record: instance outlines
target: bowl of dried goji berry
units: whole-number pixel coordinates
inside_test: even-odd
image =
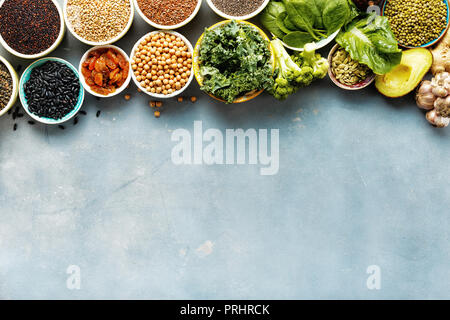
[[[81,76],[81,82],[86,91],[95,96],[102,98],[115,96],[122,92],[129,84],[131,79],[130,64],[130,60],[127,54],[119,47],[112,45],[95,46],[86,52],[81,59],[79,69]]]

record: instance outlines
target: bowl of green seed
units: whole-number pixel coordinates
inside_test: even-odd
[[[0,117],[8,112],[9,108],[10,110],[17,100],[19,89],[18,91],[18,86],[19,80],[17,74],[11,64],[4,58],[0,55]]]
[[[360,90],[370,85],[375,79],[375,75],[369,67],[354,60],[350,56],[344,49],[337,44],[330,51],[328,59],[330,67],[328,73],[331,80],[339,87],[346,90]]]
[[[450,15],[449,0],[386,0],[383,6],[382,15],[386,16],[390,22],[391,28],[400,46],[407,48],[428,47],[432,46],[441,40],[449,27],[449,17]]]

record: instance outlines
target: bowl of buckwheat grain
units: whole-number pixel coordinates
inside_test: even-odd
[[[111,44],[122,38],[130,30],[134,16],[134,5],[133,0],[104,0],[100,1],[80,0],[64,0],[64,17],[68,28],[72,35],[80,41],[91,46],[99,46]]]
[[[203,0],[185,0],[181,1],[177,0],[134,0],[136,9],[138,13],[142,18],[142,19],[155,28],[165,30],[171,30],[180,28],[192,21],[199,11]]]

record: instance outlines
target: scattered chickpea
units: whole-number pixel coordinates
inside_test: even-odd
[[[178,96],[177,101],[181,103],[182,101],[183,103],[183,97],[179,97]]]
[[[161,114],[160,111],[155,111],[154,114],[155,117],[158,118],[159,118]]]
[[[194,96],[193,95],[190,99],[192,103],[195,103],[197,100],[198,99]]]
[[[124,98],[126,99],[124,100],[128,100],[127,101],[131,99],[131,95],[129,94],[125,94]]]
[[[150,100],[149,105],[151,108],[155,108],[156,104],[156,102],[155,101],[151,101]]]
[[[155,101],[155,105],[157,108],[161,108],[163,104],[162,103],[161,101],[157,101],[156,103]]]

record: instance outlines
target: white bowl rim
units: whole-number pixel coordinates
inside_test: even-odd
[[[61,58],[55,57],[45,57],[31,63],[23,72],[19,82],[19,97],[21,104],[23,108],[30,117],[39,122],[45,124],[52,125],[56,125],[64,123],[70,120],[77,115],[82,106],[84,101],[85,95],[84,89],[82,85],[80,87],[80,94],[82,94],[82,99],[80,102],[78,107],[73,114],[69,117],[51,121],[52,120],[46,120],[46,118],[42,118],[34,114],[28,109],[28,105],[25,103],[24,98],[20,93],[20,88],[24,85],[23,80],[24,76],[30,68],[34,67],[37,63],[43,60],[54,61],[58,61],[67,65],[71,67],[72,71],[74,71],[80,80],[81,77],[77,69],[69,62]]]
[[[80,76],[80,80],[85,90],[92,95],[97,97],[104,98],[109,98],[115,96],[119,94],[125,90],[129,84],[131,80],[131,72],[132,74],[130,59],[128,55],[124,50],[117,46],[109,44],[110,45],[106,45],[96,46],[91,48],[84,53],[80,61],[78,72]],[[122,54],[127,59],[129,67],[129,72],[128,76],[126,80],[121,87],[116,89],[116,91],[108,95],[102,95],[93,91],[90,87],[86,82],[84,77],[82,73],[82,65],[83,63],[91,52],[100,49],[104,49],[106,48],[111,48],[116,50]]]
[[[189,78],[184,87],[179,90],[167,95],[153,93],[149,92],[144,88],[140,84],[137,80],[133,70],[131,70],[133,80],[137,87],[143,91],[143,92],[152,97],[160,99],[167,99],[172,98],[177,96],[183,92],[188,88],[192,81],[194,77],[193,66],[193,62],[192,63],[191,70],[191,74]],[[179,37],[183,40],[189,49],[191,53],[193,61],[193,57],[194,50],[192,45],[188,39],[184,36],[176,31],[166,30],[157,30],[150,32],[145,35],[138,40],[134,46],[130,55],[130,64],[133,59],[136,50],[139,45],[147,36],[162,32],[165,33],[169,33]]]
[[[134,0],[136,10],[143,20],[153,27],[157,29],[166,30],[172,30],[180,28],[186,25],[193,20],[198,13],[200,9],[202,4],[202,0],[197,0],[197,5],[192,14],[185,20],[175,25],[161,25],[151,20],[144,14],[140,8],[138,3],[137,0]]]
[[[4,57],[0,56],[0,61],[5,65],[9,72],[12,79],[12,82],[13,86],[11,95],[10,99],[8,103],[0,112],[0,117],[7,113],[12,107],[13,105],[16,101],[18,94],[19,90],[18,89],[19,83],[17,74],[13,67]]]
[[[16,56],[20,58],[34,60],[43,57],[47,55],[56,49],[60,44],[64,35],[65,31],[65,19],[60,4],[55,0],[51,0],[56,7],[59,14],[60,22],[60,30],[57,38],[53,44],[46,50],[36,54],[30,55],[24,54],[17,51],[10,47],[0,34],[0,42],[7,51]],[[0,7],[2,6],[5,0],[0,0]]]
[[[218,15],[228,20],[247,20],[252,18],[256,16],[263,11],[270,1],[271,0],[265,0],[258,9],[251,13],[247,15],[243,16],[232,16],[225,13],[221,11],[216,7],[212,1],[213,0],[206,0],[210,8]]]
[[[316,46],[316,50],[320,49],[326,46],[332,42],[337,36],[339,33],[341,29],[339,29],[326,38],[319,40],[321,41],[314,42],[314,43]],[[298,48],[289,46],[282,41],[282,39],[280,39],[283,45],[284,46],[289,49],[294,51],[298,51],[300,52],[304,51],[304,48]]]
[[[97,46],[108,45],[116,42],[125,36],[125,35],[129,30],[130,29],[134,19],[134,5],[133,0],[128,0],[130,4],[130,13],[129,20],[127,24],[123,30],[115,37],[109,40],[102,42],[98,42],[90,41],[85,39],[79,35],[74,31],[70,22],[67,15],[67,6],[68,0],[64,0],[64,5],[63,9],[64,19],[66,20],[66,24],[68,29],[73,36],[81,42],[90,46]]]

